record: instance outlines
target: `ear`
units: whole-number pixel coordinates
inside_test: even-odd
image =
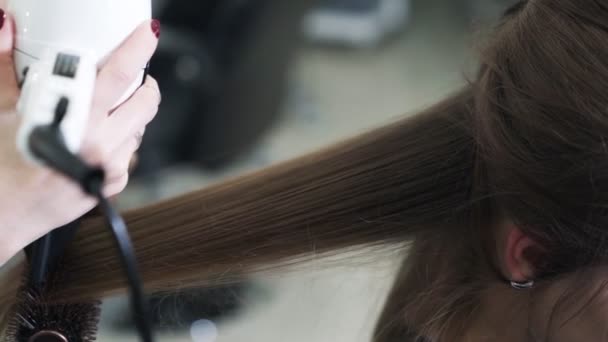
[[[537,275],[537,266],[541,264],[544,253],[542,246],[535,241],[514,224],[510,224],[505,226],[499,236],[498,247],[500,268],[507,279],[518,282],[524,282],[535,279]]]

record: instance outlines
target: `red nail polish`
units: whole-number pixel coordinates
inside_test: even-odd
[[[161,25],[159,20],[154,19],[151,23],[151,28],[156,37],[159,38],[161,33]]]
[[[4,10],[0,9],[0,29],[2,29],[4,25],[6,17],[6,14]]]

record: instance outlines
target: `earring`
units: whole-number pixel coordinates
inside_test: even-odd
[[[533,288],[535,285],[535,283],[532,279],[531,281],[523,282],[521,282],[511,281],[511,287],[517,290],[527,290]]]

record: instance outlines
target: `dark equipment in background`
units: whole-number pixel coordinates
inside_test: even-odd
[[[237,158],[247,153],[279,117],[286,89],[289,66],[301,35],[301,20],[315,1],[248,0],[174,1],[165,3],[159,16],[164,27],[159,48],[151,64],[151,74],[159,81],[163,97],[159,115],[149,126],[139,154],[139,166],[135,172],[134,177],[154,175],[165,168],[181,164],[193,164],[205,170],[216,170],[227,166]]]

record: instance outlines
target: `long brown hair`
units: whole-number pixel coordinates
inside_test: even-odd
[[[539,266],[541,283],[605,260],[608,252],[607,208],[608,202],[608,145],[604,139],[608,126],[608,6],[602,0],[523,0],[509,10],[482,50],[479,75],[460,91],[422,113],[353,138],[325,150],[171,200],[124,213],[137,251],[143,279],[149,291],[169,290],[177,286],[198,286],[233,280],[248,273],[306,260],[312,255],[325,255],[356,247],[390,248],[411,245],[377,329],[378,342],[398,341],[421,334],[432,340],[457,340],[479,303],[479,294],[488,284],[502,282],[491,261],[493,229],[500,220],[508,217],[542,244],[546,254]],[[103,297],[123,290],[126,283],[108,231],[100,219],[90,219],[81,231],[63,266],[64,284],[55,292],[56,299],[77,301]]]

